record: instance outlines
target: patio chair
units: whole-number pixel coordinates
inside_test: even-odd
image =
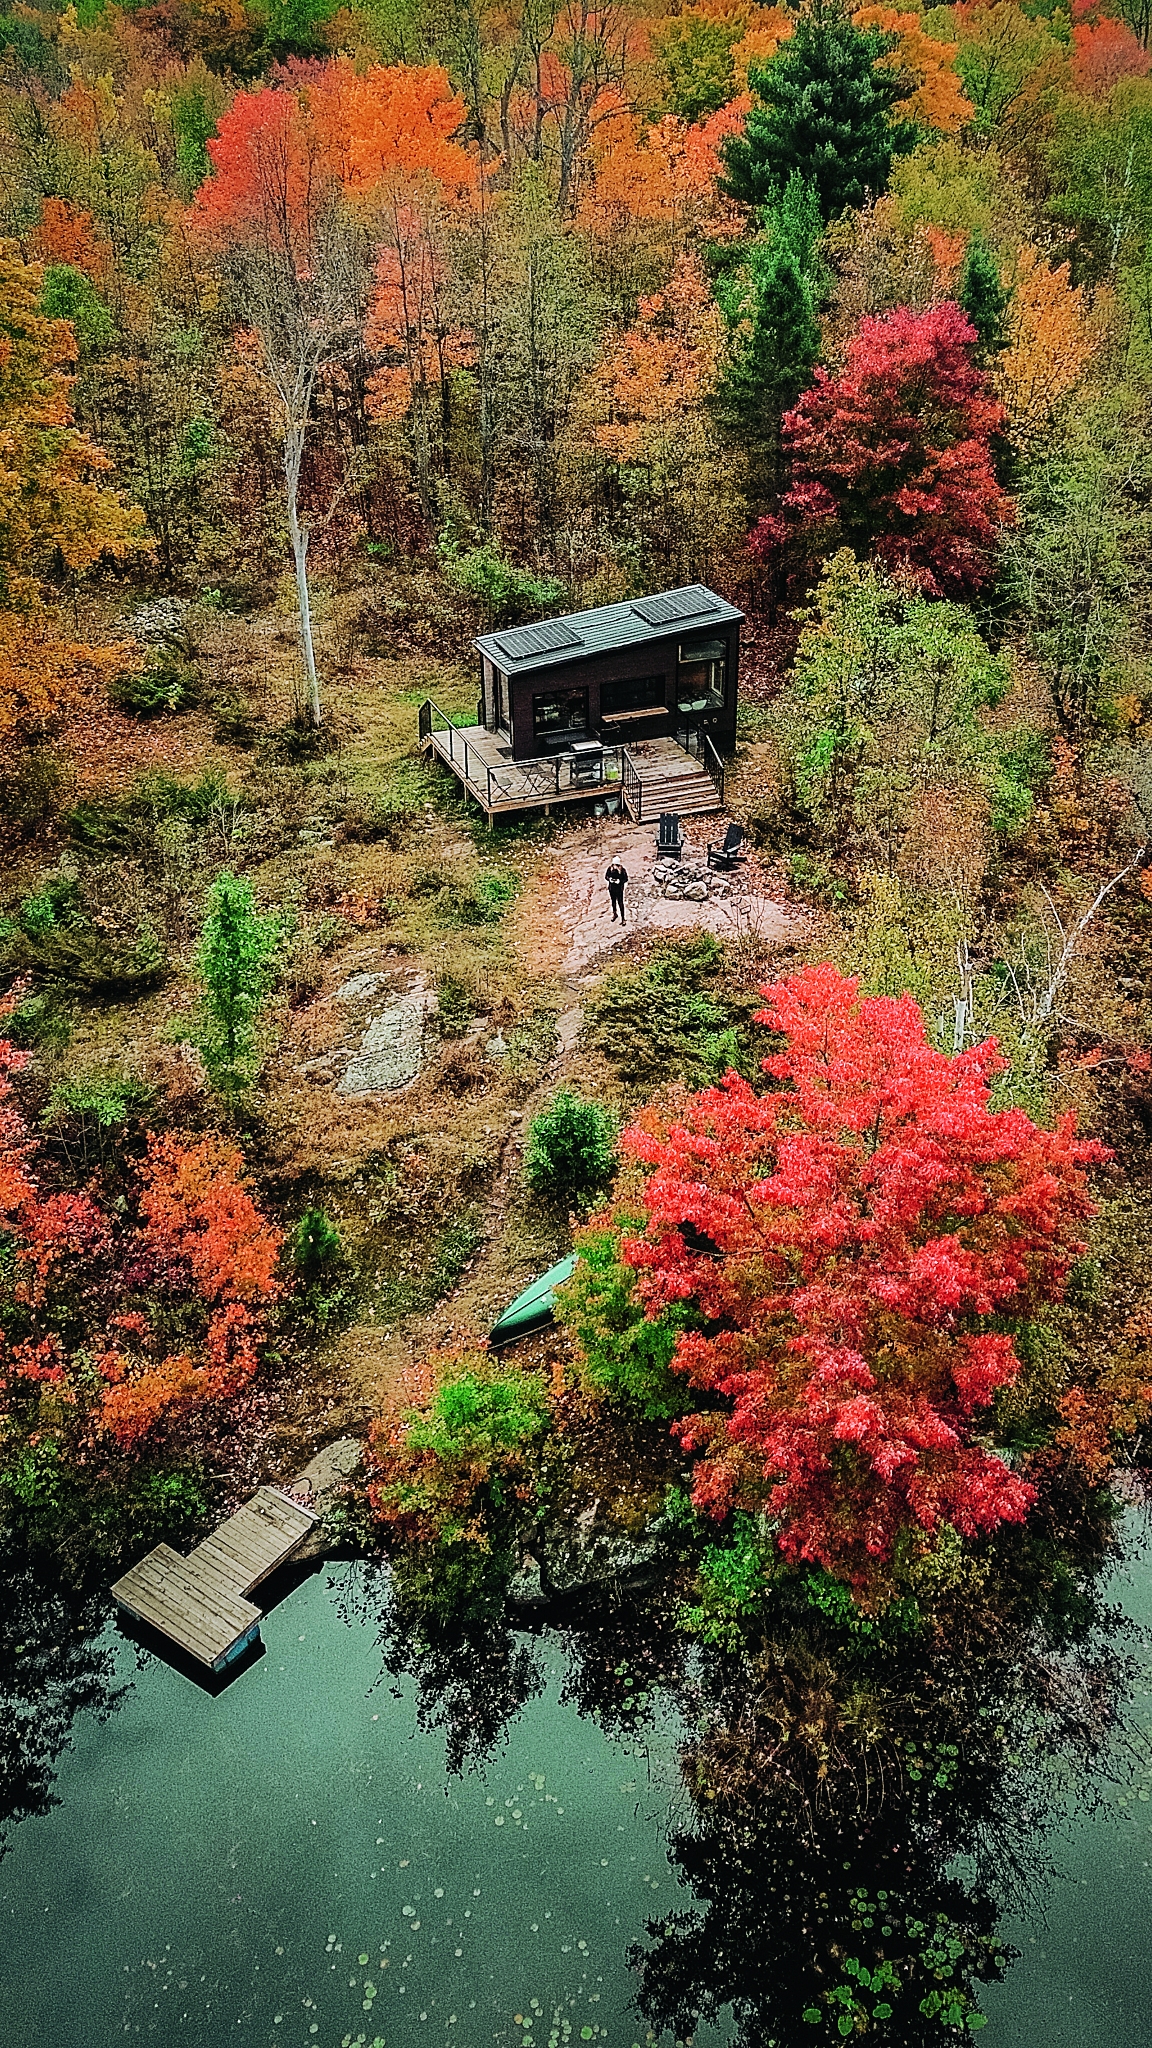
[[[723,843],[708,843],[707,848],[707,864],[709,868],[729,869],[744,857],[741,849],[744,836],[744,829],[741,825],[734,823],[728,826]]]
[[[684,841],[679,814],[674,813],[661,813],[659,819],[659,827],[656,843],[657,856],[661,858],[679,858],[683,850]]]

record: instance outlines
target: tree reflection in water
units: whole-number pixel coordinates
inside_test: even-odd
[[[1110,1555],[1110,1518],[1086,1498],[1037,1515],[1028,1532],[1008,1532],[982,1555],[939,1552],[915,1602],[874,1621],[848,1606],[814,1604],[803,1575],[786,1574],[740,1649],[691,1646],[676,1627],[677,1588],[550,1608],[536,1622],[558,1631],[570,1655],[563,1696],[614,1734],[639,1736],[658,1704],[674,1702],[696,1735],[681,1748],[681,1773],[694,1818],[669,1849],[693,1903],[655,1922],[634,1955],[640,2009],[650,2028],[682,2040],[730,2006],[742,2048],[790,2048],[864,2036],[900,2048],[922,2048],[980,2030],[979,1985],[999,1979],[1013,1957],[996,1938],[1000,1919],[1034,1899],[1047,1873],[1044,1842],[1070,1791],[1082,1805],[1125,1766],[1122,1714],[1133,1671],[1134,1630],[1102,1596],[1103,1569]],[[483,1763],[517,1710],[542,1687],[541,1663],[508,1623],[498,1576],[455,1611],[430,1611],[426,1587],[402,1572],[382,1600],[387,1669],[416,1678],[420,1726],[444,1731],[450,1770]]]
[[[429,1599],[427,1582],[402,1565],[394,1571],[383,1565],[365,1575],[358,1595],[344,1593],[346,1609],[356,1600],[361,1618],[377,1625],[386,1674],[395,1680],[408,1675],[416,1686],[416,1723],[423,1732],[443,1732],[447,1770],[452,1773],[481,1766],[496,1748],[517,1712],[544,1689],[544,1672],[532,1649],[517,1637],[504,1615],[506,1579],[495,1566],[488,1572],[482,1567],[470,1581],[467,1598],[453,1602]]]
[[[672,1842],[672,1854],[697,1903],[649,1925],[650,1942],[632,1956],[640,1976],[639,2006],[650,2026],[685,2039],[699,2021],[732,2007],[742,2048],[788,2048],[861,2036],[917,2048],[979,2031],[978,1985],[999,1978],[1012,1957],[995,1938],[1000,1917],[1034,1898],[1044,1876],[1044,1840],[1071,1789],[1082,1803],[1124,1764],[1120,1717],[1133,1672],[1128,1625],[1094,1593],[1098,1554],[1076,1573],[1071,1556],[1023,1543],[997,1579],[987,1567],[936,1599],[931,1628],[885,1642],[882,1634],[795,1627],[763,1642],[751,1660],[706,1658],[702,1733],[681,1754],[695,1824]]]
[[[118,1704],[128,1687],[115,1685],[113,1652],[97,1643],[108,1610],[105,1595],[74,1589],[61,1582],[58,1565],[51,1560],[39,1564],[7,1540],[0,1540],[0,1582],[5,1590],[0,1605],[0,1855],[7,1849],[11,1828],[25,1817],[43,1815],[58,1801],[54,1789],[58,1760],[70,1741],[74,1720],[84,1710],[104,1719]]]

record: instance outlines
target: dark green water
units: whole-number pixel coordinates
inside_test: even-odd
[[[648,1752],[610,1739],[559,1701],[560,1665],[513,1723],[507,1745],[483,1772],[447,1779],[442,1736],[418,1733],[410,1690],[383,1683],[373,1629],[344,1621],[340,1588],[358,1577],[353,1565],[303,1583],[264,1623],[267,1655],[214,1700],[154,1659],[139,1673],[127,1645],[118,1656],[119,1673],[136,1677],[130,1695],[104,1724],[82,1718],[57,1784],[62,1803],[47,1817],[24,1820],[0,1869],[4,2048],[103,2048],[136,2038],[200,2048],[257,2043],[266,2048],[337,2048],[347,2037],[474,2048],[481,2043],[640,2042],[624,1951],[674,1891],[663,1835],[677,1793],[673,1727]]]
[[[193,2048],[338,2048],[347,2044],[563,2047],[579,2042],[644,2043],[626,1954],[652,1917],[689,1901],[666,1857],[667,1836],[689,1819],[676,1771],[677,1728],[671,1717],[644,1741],[612,1739],[563,1700],[564,1659],[559,1637],[535,1643],[547,1686],[512,1719],[506,1743],[482,1772],[446,1776],[443,1735],[419,1731],[412,1686],[381,1680],[375,1629],[348,1616],[362,1572],[348,1565],[303,1583],[265,1622],[266,1656],[214,1701],[163,1664],[118,1647],[118,1675],[133,1682],[119,1709],[103,1722],[81,1714],[58,1777],[59,1806],[19,1824],[0,1870],[1,2048],[103,2048],[138,2039]],[[1044,1841],[1043,1856],[1057,1874],[1038,1882],[1037,1906],[1004,1934],[1023,1953],[1004,1984],[983,1994],[989,2023],[981,2038],[1006,2048],[1149,2048],[1152,2020],[1152,1748],[1148,1767]],[[1152,1573],[1147,1554],[1116,1579],[1115,1595],[1135,1618],[1152,1624]],[[696,2048],[717,2048],[725,2033],[699,2028]],[[1149,1725],[1147,1696],[1134,1701],[1136,1724]]]

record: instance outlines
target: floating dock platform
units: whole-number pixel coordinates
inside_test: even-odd
[[[298,1549],[318,1517],[289,1497],[268,1485],[264,1487],[185,1558],[162,1543],[112,1586],[113,1597],[124,1613],[154,1629],[213,1673],[222,1673],[259,1641],[261,1611],[247,1596]]]

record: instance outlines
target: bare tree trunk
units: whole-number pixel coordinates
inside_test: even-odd
[[[315,730],[322,725],[322,710],[315,657],[307,573],[308,528],[300,523],[298,506],[299,486],[304,446],[304,424],[288,424],[285,431],[283,464],[286,484],[288,522],[298,596],[301,643],[307,680],[309,722]]]

